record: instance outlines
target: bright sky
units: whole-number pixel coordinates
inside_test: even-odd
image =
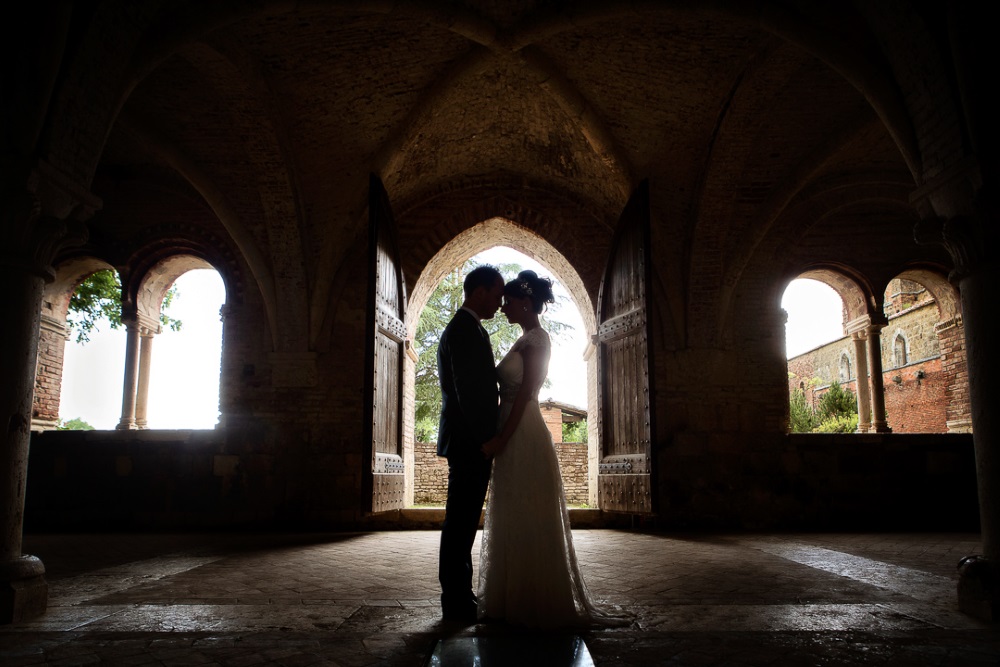
[[[222,328],[219,311],[226,298],[221,277],[213,270],[194,270],[182,276],[177,281],[178,294],[168,313],[184,323],[181,332],[165,331],[155,337],[147,414],[149,427],[159,429],[186,428],[213,429],[218,421],[218,399]],[[60,416],[64,421],[79,417],[99,429],[114,429],[120,418],[124,370],[125,330],[112,330],[105,322],[91,336],[91,343],[79,346],[73,338],[66,345]],[[815,280],[793,280],[785,294],[781,305],[788,313],[786,344],[789,357],[842,337],[841,299],[831,288]],[[559,310],[550,311],[550,316],[575,327],[570,338],[553,346],[549,375],[552,386],[542,397],[587,408],[586,366],[582,356],[587,343],[582,321],[571,300]],[[495,248],[477,256],[478,261],[494,264],[516,263],[545,277],[552,273],[528,257],[508,248]],[[558,280],[554,287],[557,296],[569,297]]]
[[[545,267],[519,252],[505,247],[497,247],[477,255],[474,259],[480,262],[496,265],[505,264],[518,264],[524,269],[535,271],[539,276],[553,278],[553,287],[556,303],[549,307],[548,318],[570,325],[573,329],[565,340],[554,340],[548,375],[551,387],[542,389],[539,396],[543,400],[550,399],[587,409],[587,385],[586,362],[582,359],[587,346],[587,336],[578,310],[565,289]],[[516,276],[504,276],[508,281]],[[497,316],[504,317],[498,312]]]
[[[166,329],[153,338],[152,361],[147,415],[148,427],[159,429],[184,428],[210,429],[215,427],[219,417],[218,401],[222,329],[220,309],[225,301],[225,289],[221,278],[215,270],[193,270],[181,276],[175,283],[178,293],[168,311],[169,316],[182,321],[180,333]],[[79,417],[98,429],[114,429],[121,417],[126,335],[124,328],[113,331],[106,322],[99,325],[100,332],[90,334],[91,341],[85,345],[75,344],[75,336],[66,344],[60,416],[64,420]]]
[[[786,357],[791,358],[825,344],[843,337],[843,302],[837,292],[824,283],[809,279],[797,279],[790,283],[783,296],[781,306],[788,314],[786,325]]]

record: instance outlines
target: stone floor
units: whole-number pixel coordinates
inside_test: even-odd
[[[429,530],[307,535],[193,534],[27,535],[24,550],[43,559],[50,584],[49,611],[37,620],[0,627],[0,666],[103,664],[131,665],[439,665],[440,647],[460,642],[490,648],[477,657],[478,665],[515,664],[520,667],[554,661],[542,647],[571,638],[522,631],[495,623],[464,627],[440,621],[436,569],[438,532]],[[1000,627],[976,621],[956,611],[956,564],[961,557],[980,551],[977,534],[676,534],[589,529],[573,531],[581,566],[594,597],[635,613],[632,627],[594,630],[580,635],[585,652],[562,664],[631,665],[1000,665]]]

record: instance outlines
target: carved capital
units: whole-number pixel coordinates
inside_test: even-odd
[[[999,238],[996,230],[1000,215],[1000,198],[995,188],[984,184],[977,162],[970,159],[931,180],[911,196],[911,200],[921,213],[922,219],[914,229],[914,240],[920,244],[937,244],[943,246],[952,258],[954,269],[950,277],[954,283],[980,270],[982,266],[996,262]]]
[[[38,163],[21,178],[8,181],[0,195],[0,264],[19,268],[41,276],[48,281],[54,279],[53,261],[62,249],[85,243],[89,235],[85,222],[100,207],[100,201],[45,163]]]

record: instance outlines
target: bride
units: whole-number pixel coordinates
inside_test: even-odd
[[[502,311],[511,323],[521,326],[523,333],[497,367],[501,392],[500,433],[482,446],[485,455],[495,457],[483,533],[478,592],[478,616],[534,628],[582,627],[594,623],[624,620],[599,609],[591,599],[577,563],[556,452],[538,405],[538,393],[546,376],[550,354],[550,338],[539,322],[539,314],[554,300],[551,281],[526,270],[505,285]]]

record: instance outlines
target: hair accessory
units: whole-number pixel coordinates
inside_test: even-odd
[[[524,295],[531,296],[533,292],[529,282],[527,281],[522,281],[519,285],[520,290]]]

